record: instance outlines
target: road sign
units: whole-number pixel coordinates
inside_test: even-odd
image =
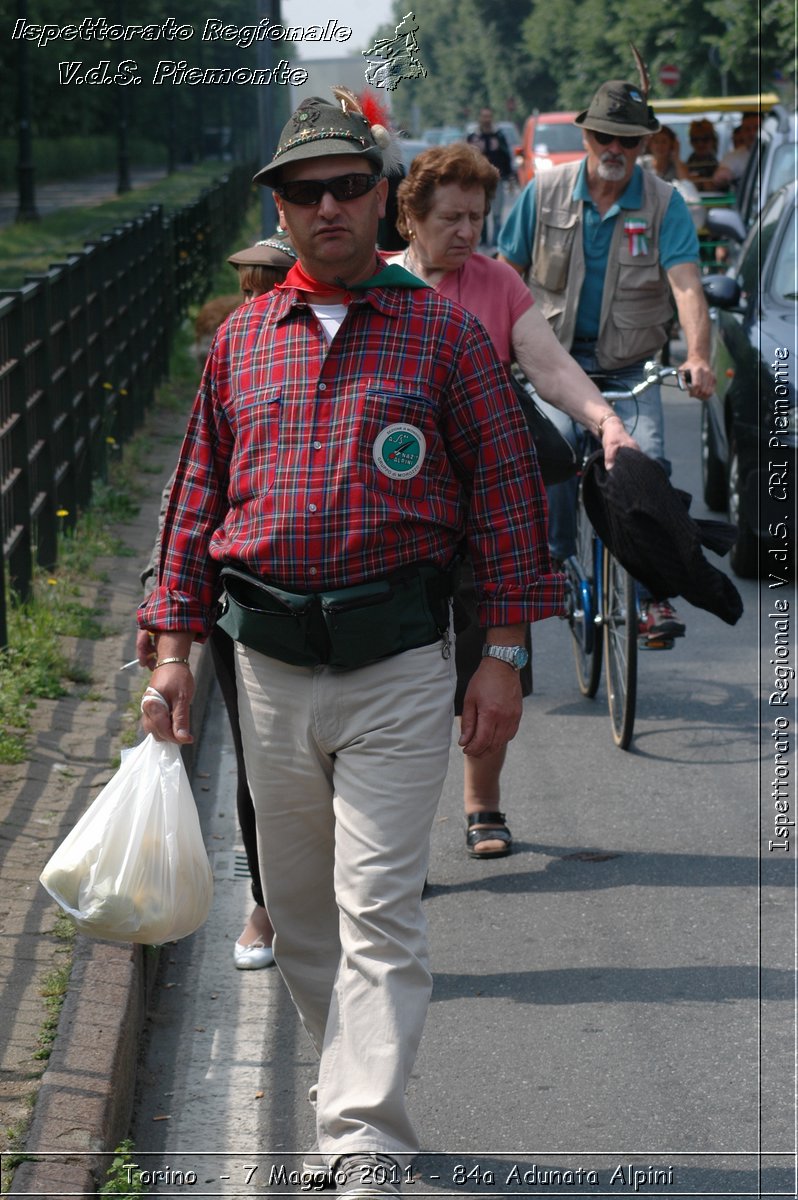
[[[666,64],[661,67],[659,71],[659,81],[663,86],[676,87],[680,81],[680,70],[676,65],[670,64]]]

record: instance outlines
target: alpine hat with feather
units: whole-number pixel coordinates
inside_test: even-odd
[[[386,174],[392,169],[391,156],[394,140],[390,131],[379,121],[370,121],[362,103],[355,94],[340,84],[332,89],[336,102],[330,102],[318,97],[309,97],[302,102],[283,128],[273,160],[255,174],[253,182],[273,187],[279,180],[281,167],[289,164],[318,157],[340,155],[361,155],[379,172]]]
[[[640,80],[639,86],[624,80],[611,80],[601,85],[594,95],[589,108],[576,116],[573,122],[586,129],[612,135],[642,137],[657,131],[661,126],[648,102],[650,80],[645,65],[638,51],[632,46]]]

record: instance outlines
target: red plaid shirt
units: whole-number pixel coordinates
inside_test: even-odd
[[[309,592],[355,585],[423,560],[447,566],[464,537],[474,568],[483,625],[503,625],[549,617],[562,609],[562,576],[552,574],[547,545],[545,495],[524,419],[480,322],[430,289],[373,288],[355,296],[330,346],[305,298],[294,289],[269,293],[236,311],[217,333],[185,437],[165,520],[158,586],[138,612],[142,628],[207,634],[214,619],[220,565],[235,564],[288,591]],[[390,425],[401,428],[378,454]]]

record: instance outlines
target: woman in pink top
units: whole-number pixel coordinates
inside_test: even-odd
[[[500,175],[477,149],[463,143],[428,148],[416,157],[398,190],[398,231],[409,241],[406,251],[389,259],[402,265],[480,319],[489,334],[499,357],[508,367],[515,360],[541,397],[590,429],[601,428],[606,461],[611,466],[619,446],[637,446],[612,411],[595,386],[558,342],[545,320],[533,306],[533,298],[518,274],[505,264],[475,253]],[[504,749],[478,758],[464,757],[464,796],[467,852],[474,858],[497,857],[511,853],[512,839],[500,806],[500,774],[505,755]],[[458,687],[455,705],[458,716],[465,686],[481,660],[484,632],[478,627],[471,585],[467,577],[455,595],[455,620]],[[524,694],[531,692],[531,669],[524,681]]]

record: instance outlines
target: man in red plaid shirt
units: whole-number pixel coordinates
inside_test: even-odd
[[[305,101],[285,126],[273,161],[255,177],[272,188],[299,259],[282,286],[234,313],[215,337],[184,443],[167,513],[157,587],[140,611],[139,624],[155,633],[158,659],[143,725],[162,739],[189,742],[190,644],[208,634],[222,597],[220,622],[237,640],[241,729],[258,824],[267,907],[275,929],[274,956],[321,1059],[315,1092],[318,1146],[304,1163],[308,1176],[335,1181],[350,1199],[395,1194],[418,1145],[404,1095],[424,1023],[431,987],[421,895],[426,875],[431,824],[447,770],[455,677],[448,630],[451,567],[462,544],[472,559],[488,646],[465,699],[459,746],[476,756],[504,745],[516,733],[522,709],[519,676],[526,624],[561,610],[562,578],[552,573],[547,549],[545,503],[533,447],[504,372],[479,321],[374,251],[388,186],[382,171],[385,135],[346,100],[334,105],[315,98]]]

